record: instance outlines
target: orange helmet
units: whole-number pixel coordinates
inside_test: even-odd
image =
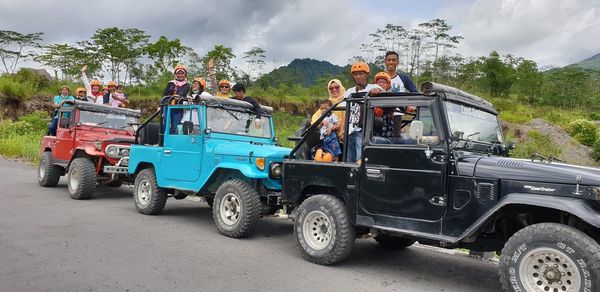
[[[224,85],[226,85],[231,86],[230,82],[228,80],[222,79],[224,80],[220,80],[218,84],[219,86]]]
[[[76,93],[79,94],[81,92],[86,92],[86,89],[82,87],[78,87],[76,90]]]
[[[363,71],[367,73],[370,73],[370,69],[368,64],[367,63],[362,61],[357,61],[359,62],[354,63],[351,68],[351,73],[357,72],[359,71]]]
[[[322,148],[318,148],[315,153],[314,160],[317,162],[333,162],[334,160],[334,158],[330,151],[325,150]]]
[[[109,87],[106,86],[102,87],[102,90],[108,90],[108,88]]]
[[[384,72],[378,72],[373,79],[374,83],[377,83],[378,78],[379,79],[383,79],[387,80],[389,86],[390,85],[391,87],[391,78],[388,73]],[[388,89],[383,88],[386,90]]]
[[[62,85],[59,90],[62,91],[62,89],[67,89],[70,93],[70,87],[67,85]]]
[[[110,86],[115,87],[117,86],[117,85],[115,81],[110,81],[107,83],[107,87],[112,87]]]
[[[179,64],[175,66],[174,70],[174,74],[177,74],[177,72],[182,70],[183,72],[187,74],[187,70],[186,67],[180,64]]]
[[[206,83],[205,79],[200,77],[197,77],[193,79],[193,82],[197,82],[203,87],[201,88],[206,88]]]
[[[101,82],[98,80],[94,80],[96,79],[92,80],[91,79],[90,85],[93,86],[101,86]]]

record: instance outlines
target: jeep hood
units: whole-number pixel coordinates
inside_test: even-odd
[[[119,131],[111,129],[94,129],[90,131],[89,130],[81,131],[83,130],[78,131],[77,135],[79,140],[84,141],[96,141],[112,143],[121,143],[130,144],[134,142],[134,136],[126,131]]]
[[[551,183],[570,184],[576,184],[579,176],[581,179],[579,183],[583,185],[600,186],[600,168],[587,167],[555,162],[550,163],[520,159],[516,159],[499,157],[466,156],[460,158],[457,163],[457,171],[461,175],[508,180],[514,180]]]
[[[292,149],[288,148],[266,144],[253,144],[249,142],[231,142],[226,143],[219,143],[214,145],[212,152],[217,155],[223,155],[242,156],[247,157],[251,156],[256,157],[262,157],[278,159],[282,159],[290,154],[291,150]]]

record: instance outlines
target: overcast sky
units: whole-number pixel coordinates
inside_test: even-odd
[[[358,47],[367,40],[367,35],[389,23],[408,28],[435,18],[445,19],[454,26],[453,33],[465,37],[457,52],[467,56],[487,55],[493,50],[535,60],[540,66],[549,65],[562,66],[582,60],[600,52],[600,0],[421,0],[314,0],[292,1],[277,0],[149,1],[122,1],[50,0],[42,1],[20,0],[0,0],[0,29],[25,33],[44,32],[44,43],[71,43],[89,38],[97,28],[111,27],[138,28],[148,32],[153,42],[161,35],[177,38],[203,55],[217,43],[233,48],[238,59],[233,63],[243,68],[241,54],[256,45],[267,50],[268,72],[276,65],[285,65],[295,58],[312,58],[329,61],[344,66],[348,59],[360,54]]]

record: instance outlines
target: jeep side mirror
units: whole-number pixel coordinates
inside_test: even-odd
[[[206,128],[204,131],[204,132],[206,135],[210,135],[212,132],[211,128]]]
[[[410,138],[420,143],[421,140],[423,135],[423,131],[424,125],[422,121],[421,121],[416,120],[411,122],[410,130],[409,134]]]
[[[515,142],[510,142],[507,147],[508,150],[512,150],[516,149],[516,147],[517,143]]]

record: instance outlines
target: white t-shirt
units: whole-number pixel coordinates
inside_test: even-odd
[[[351,105],[350,112],[350,116],[348,120],[349,122],[349,130],[348,134],[351,134],[356,131],[357,132],[362,130],[359,123],[360,119],[360,106],[357,102]],[[380,86],[375,84],[367,84],[364,89],[357,91],[360,92],[367,92],[371,90],[376,88],[382,90]],[[347,89],[345,94],[344,99],[348,98],[352,93],[357,93],[355,86],[351,88]]]
[[[403,82],[400,77],[398,73],[394,78],[391,79],[391,87],[389,91],[390,92],[407,92]]]
[[[181,122],[190,121],[195,125],[198,126],[199,124],[199,118],[197,109],[192,109],[190,110],[186,109],[185,108],[183,117]],[[202,97],[211,96],[209,93],[204,91],[199,95]],[[184,102],[183,104],[189,104],[188,102]]]

